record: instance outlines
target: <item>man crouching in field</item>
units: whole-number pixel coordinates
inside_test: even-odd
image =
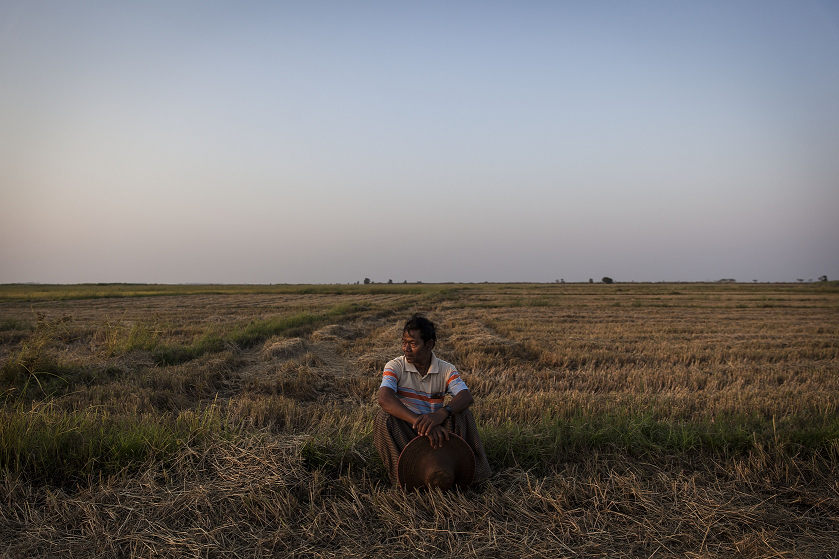
[[[402,449],[417,436],[428,437],[432,448],[438,448],[454,433],[463,438],[473,450],[475,457],[474,481],[480,481],[490,475],[490,468],[469,407],[474,401],[466,385],[453,365],[437,358],[433,351],[436,341],[435,324],[416,313],[403,327],[402,340],[403,355],[388,362],[384,369],[382,382],[378,391],[378,402],[382,409],[377,414],[374,425],[374,442],[393,483],[397,483],[397,462]],[[448,405],[443,405],[446,393],[452,397]]]

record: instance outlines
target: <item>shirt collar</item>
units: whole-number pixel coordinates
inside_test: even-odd
[[[438,360],[435,353],[432,351],[429,367],[427,374],[439,374],[439,365]],[[405,367],[407,371],[412,372],[419,374],[419,372],[414,364],[409,362],[405,359]]]

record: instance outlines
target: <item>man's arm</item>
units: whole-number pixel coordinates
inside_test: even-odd
[[[378,393],[378,402],[380,406],[384,411],[393,416],[403,420],[413,425],[420,416],[412,411],[406,406],[401,401],[396,395],[396,393],[390,388],[384,386],[379,388]]]
[[[448,414],[446,410],[442,408],[434,412],[428,414],[418,415],[414,414],[416,419],[413,422],[413,427],[418,430],[418,434],[425,435],[427,430],[436,425],[440,425],[448,418]],[[468,389],[463,389],[454,396],[449,404],[452,410],[452,414],[460,413],[468,408],[474,401]]]
[[[453,397],[449,404],[452,410],[452,414],[460,413],[468,408],[475,402],[468,389],[463,389]]]

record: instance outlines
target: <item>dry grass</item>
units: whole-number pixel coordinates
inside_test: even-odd
[[[215,556],[267,557],[274,556],[464,556],[547,557],[610,556],[718,557],[827,556],[836,543],[835,510],[821,492],[799,486],[772,487],[766,480],[751,488],[719,471],[692,471],[668,464],[639,463],[594,453],[547,476],[535,477],[520,470],[508,469],[474,492],[444,494],[403,494],[368,478],[345,476],[336,479],[306,469],[300,454],[305,439],[260,437],[232,443],[219,440],[201,449],[184,449],[175,464],[167,468],[149,467],[143,474],[119,483],[103,482],[74,493],[6,481],[3,536],[9,555],[25,557],[53,554],[76,557]]]
[[[123,286],[24,289],[0,287],[1,418],[0,556],[135,557],[421,557],[839,557],[839,289],[834,285],[613,285],[534,285],[282,287],[179,288]],[[406,493],[390,488],[370,436],[382,364],[398,353],[399,325],[413,311],[424,311],[441,326],[438,354],[458,365],[476,397],[475,409],[495,475],[466,493]]]

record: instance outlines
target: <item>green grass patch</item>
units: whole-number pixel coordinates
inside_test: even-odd
[[[366,432],[350,437],[333,437],[317,436],[310,439],[301,447],[301,452],[304,468],[310,471],[318,471],[331,478],[337,478],[342,476],[365,477],[379,477],[387,480],[387,473],[374,447],[372,433]]]
[[[242,349],[251,348],[274,336],[298,336],[324,325],[337,318],[356,316],[368,310],[368,306],[352,302],[337,305],[321,313],[303,311],[289,315],[249,321],[247,323],[234,326],[226,331],[211,330],[199,336],[190,344],[181,345],[173,344],[164,344],[154,345],[151,350],[155,361],[161,365],[175,365],[187,362],[206,354],[222,351],[232,346]],[[138,337],[139,343],[148,343],[149,336]]]
[[[82,483],[92,477],[134,473],[150,462],[171,460],[185,445],[199,445],[210,437],[223,436],[229,431],[221,410],[215,404],[196,411],[184,411],[176,417],[161,415],[114,415],[102,409],[93,407],[69,412],[52,403],[37,404],[28,410],[20,403],[0,410],[0,471],[32,480],[67,487]]]
[[[292,315],[253,321],[234,330],[228,337],[229,341],[243,348],[251,347],[273,336],[284,335],[298,335],[305,329],[326,323],[326,316],[322,314],[316,314],[304,311]]]
[[[365,294],[409,294],[420,295],[435,294],[450,288],[434,284],[360,284],[294,285],[285,284],[277,285],[170,285],[148,284],[76,284],[72,285],[48,284],[0,284],[0,301],[54,301],[133,297],[143,297],[220,294],[226,295],[285,294],[354,295]]]
[[[221,352],[232,346],[242,349],[251,348],[273,336],[296,336],[328,321],[325,314],[317,314],[304,311],[291,315],[251,321],[245,324],[235,326],[223,333],[214,329],[199,336],[190,344],[160,344],[152,349],[152,354],[156,362],[161,365],[176,365],[190,361],[209,353]]]
[[[30,331],[35,329],[31,322],[17,318],[11,317],[13,318],[0,318],[0,332],[21,331]]]
[[[516,467],[535,471],[544,474],[557,462],[573,460],[575,456],[600,451],[612,451],[647,459],[659,459],[663,456],[683,456],[695,453],[702,453],[720,457],[745,456],[758,449],[768,448],[782,455],[815,455],[831,451],[839,441],[839,418],[825,418],[821,423],[805,420],[790,420],[780,423],[754,417],[731,417],[718,419],[714,422],[680,422],[654,419],[651,415],[616,414],[588,418],[578,417],[566,421],[547,418],[537,425],[523,425],[511,422],[482,430],[482,438],[490,463],[497,468]]]
[[[178,365],[198,358],[206,354],[219,352],[225,350],[226,346],[224,339],[214,333],[210,332],[197,337],[193,343],[187,345],[175,344],[161,344],[153,348],[151,352],[153,358],[157,364],[161,366]]]

